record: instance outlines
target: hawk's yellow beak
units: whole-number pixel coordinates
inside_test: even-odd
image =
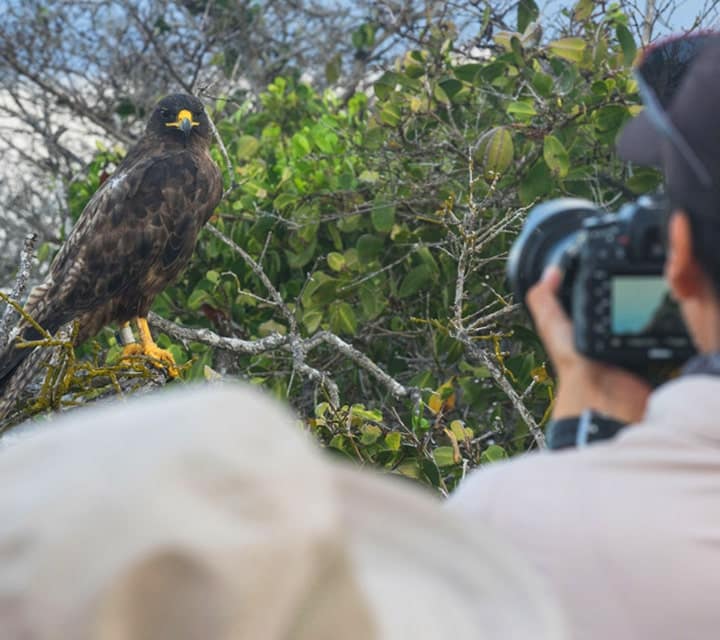
[[[199,122],[193,120],[192,114],[188,109],[183,109],[178,113],[176,121],[167,123],[164,126],[177,128],[181,130],[186,136],[189,135],[193,127],[199,126]]]

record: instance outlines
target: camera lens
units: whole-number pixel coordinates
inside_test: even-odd
[[[530,212],[522,230],[512,247],[507,261],[507,277],[515,296],[515,300],[524,304],[527,291],[540,279],[545,268],[552,263],[562,264],[563,258],[575,242],[585,220],[600,213],[599,209],[591,202],[583,199],[561,198],[548,201],[535,206]]]

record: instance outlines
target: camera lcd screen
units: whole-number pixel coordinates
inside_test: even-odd
[[[684,330],[677,304],[671,299],[666,282],[662,276],[624,275],[613,277],[611,281],[611,332],[615,335],[669,335],[682,334]]]

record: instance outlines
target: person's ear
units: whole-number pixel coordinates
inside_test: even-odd
[[[679,301],[686,300],[702,294],[705,283],[705,276],[693,253],[693,244],[690,220],[687,214],[681,210],[677,210],[671,215],[668,228],[668,254],[665,266],[665,276],[668,282],[674,298]]]

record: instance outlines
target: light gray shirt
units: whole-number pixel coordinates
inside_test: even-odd
[[[695,374],[664,385],[651,395],[645,418],[606,443],[596,443],[582,449],[530,454],[507,462],[490,465],[470,475],[449,500],[448,507],[477,523],[490,524],[550,581],[570,617],[574,637],[584,640],[660,639],[687,639],[720,637],[720,378]]]

